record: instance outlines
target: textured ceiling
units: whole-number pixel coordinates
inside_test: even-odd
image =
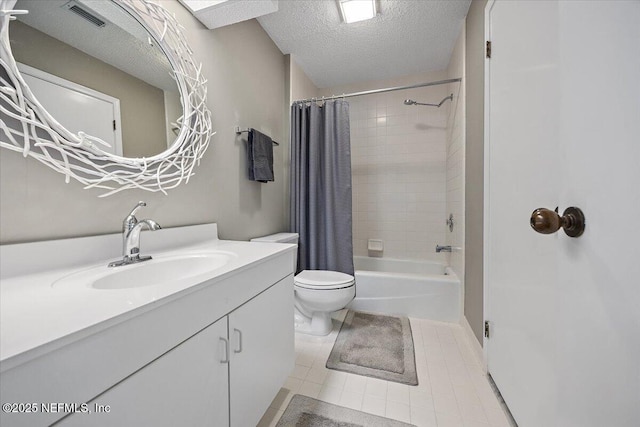
[[[319,88],[324,88],[371,80],[375,80],[446,69],[456,40],[459,34],[470,4],[471,0],[378,0],[378,16],[373,19],[350,24],[342,23],[336,0],[280,0],[279,11],[257,19],[283,53],[290,54]]]

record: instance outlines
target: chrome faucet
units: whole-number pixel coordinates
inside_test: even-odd
[[[452,247],[449,245],[446,246],[436,245],[436,253],[445,252],[452,252]]]
[[[107,265],[110,267],[115,267],[150,260],[152,256],[140,256],[140,233],[144,227],[152,231],[161,229],[161,226],[156,222],[150,219],[146,219],[138,221],[135,214],[140,208],[146,206],[146,202],[140,201],[124,219],[122,228],[123,236],[123,260],[112,262]]]

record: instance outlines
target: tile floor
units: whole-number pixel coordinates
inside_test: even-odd
[[[410,318],[414,344],[419,386],[412,386],[326,369],[325,364],[340,328],[340,323],[346,314],[344,310],[337,314],[332,333],[325,337],[317,337],[296,333],[296,363],[295,368],[261,420],[257,427],[275,426],[294,394],[301,394],[330,403],[413,424],[419,427],[510,427],[509,422],[480,365],[461,326],[455,324]]]

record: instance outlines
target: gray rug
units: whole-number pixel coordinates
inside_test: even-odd
[[[414,347],[409,320],[404,317],[388,316],[349,310],[346,316],[333,348],[329,356],[326,366],[328,368],[410,385],[418,385],[415,361]]]
[[[277,427],[415,427],[415,426],[401,422],[338,406],[300,395],[295,395],[292,399],[276,426]]]

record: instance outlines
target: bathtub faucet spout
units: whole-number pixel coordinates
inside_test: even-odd
[[[445,252],[452,252],[452,247],[449,245],[446,246],[436,245],[436,253]]]

